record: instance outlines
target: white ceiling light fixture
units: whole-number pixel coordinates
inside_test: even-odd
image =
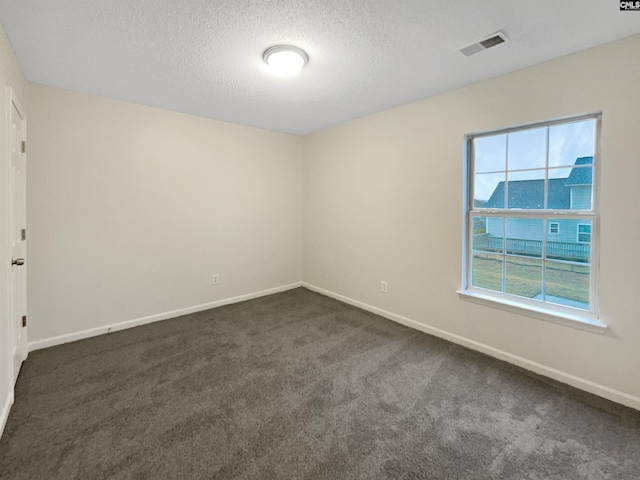
[[[272,71],[278,75],[283,76],[292,76],[299,72],[302,67],[308,62],[308,56],[305,51],[295,46],[283,45],[277,45],[269,48],[264,52],[263,57],[264,61],[268,64]]]

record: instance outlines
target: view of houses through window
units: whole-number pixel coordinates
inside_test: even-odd
[[[593,184],[598,116],[592,116],[473,136],[468,139],[469,164],[467,184],[469,195],[467,212],[468,232],[466,264],[467,289],[479,289],[592,312],[594,283],[592,267],[594,241],[592,229],[596,214],[593,198]]]

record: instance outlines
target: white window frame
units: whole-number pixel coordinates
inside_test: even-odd
[[[552,235],[556,235],[560,233],[560,226],[559,222],[549,222],[549,229],[548,233]],[[556,230],[554,233],[552,230],[552,226],[554,226],[555,225]]]
[[[592,225],[583,223],[579,223],[578,225],[577,223],[576,236],[576,240],[578,243],[585,244],[591,244],[592,234]],[[588,234],[590,239],[588,242],[587,242],[580,240],[580,234],[584,235]],[[580,227],[582,226],[586,226],[590,228],[590,232],[580,232]]]
[[[553,322],[602,334],[608,326],[599,319],[597,287],[599,257],[598,253],[599,237],[599,204],[601,117],[601,112],[588,114],[465,135],[465,149],[463,201],[463,244],[462,287],[457,292],[462,299]],[[493,136],[537,128],[581,121],[595,119],[595,139],[592,178],[592,210],[535,210],[479,208],[473,206],[474,167],[473,162],[473,140],[480,137]],[[473,286],[471,281],[472,265],[472,249],[473,217],[497,217],[506,218],[540,218],[551,224],[548,217],[559,216],[564,220],[591,220],[590,300],[588,311],[581,309],[523,297]],[[545,263],[547,257],[544,236],[541,261]],[[548,170],[545,170],[545,193],[547,188]]]

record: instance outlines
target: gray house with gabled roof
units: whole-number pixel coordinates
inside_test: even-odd
[[[593,168],[573,168],[565,183],[565,188],[570,188],[570,209],[575,210],[587,210],[591,209]],[[577,159],[574,165],[593,165],[593,157],[589,157],[582,157]]]
[[[507,243],[516,244],[518,240],[533,241],[528,248],[534,256],[540,250],[545,228],[547,232],[547,242],[551,244],[565,244],[577,244],[588,247],[591,242],[591,224],[587,221],[562,219],[560,216],[557,221],[550,220],[546,227],[540,219],[524,218],[508,218],[506,226]],[[567,178],[552,178],[548,180],[548,208],[556,210],[591,210],[592,192],[592,170],[593,156],[577,158]],[[507,186],[503,180],[496,187],[484,208],[544,209],[544,180],[540,179],[509,181]],[[486,234],[489,240],[503,237],[505,233],[502,218],[488,217],[486,221]],[[569,260],[589,261],[589,249],[579,248],[582,253],[569,258],[561,258]],[[505,190],[508,196],[505,203]],[[555,245],[549,245],[548,251]],[[511,252],[523,254],[525,252]],[[480,244],[482,239],[478,238]]]

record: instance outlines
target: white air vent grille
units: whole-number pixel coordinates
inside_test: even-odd
[[[504,43],[508,41],[508,37],[503,33],[505,32],[500,31],[489,36],[477,42],[458,49],[461,53],[468,57],[488,49]]]

